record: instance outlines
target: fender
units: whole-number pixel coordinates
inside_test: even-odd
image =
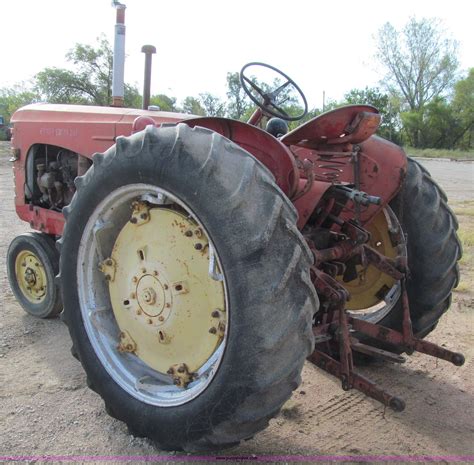
[[[259,128],[240,121],[225,118],[207,117],[203,117],[182,121],[191,127],[198,126],[205,127],[222,135],[232,141],[246,150],[270,170],[274,176],[278,186],[290,199],[298,189],[299,173],[294,157],[289,148],[273,136],[265,131]]]

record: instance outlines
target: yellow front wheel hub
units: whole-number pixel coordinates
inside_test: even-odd
[[[15,276],[19,287],[22,293],[29,302],[36,304],[41,303],[46,298],[47,284],[47,275],[43,264],[36,254],[28,250],[22,250],[17,256],[15,262]]]
[[[216,350],[224,336],[227,321],[223,281],[213,279],[209,272],[210,244],[205,232],[188,216],[174,210],[163,208],[146,209],[136,205],[131,219],[122,229],[117,238],[110,258],[105,260],[101,267],[109,282],[110,297],[114,314],[120,330],[119,351],[133,353],[151,367],[163,373],[175,374],[175,383],[179,384],[189,374],[196,371],[205,364]]]

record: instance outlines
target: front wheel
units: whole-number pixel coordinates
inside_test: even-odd
[[[118,141],[105,155],[95,155],[93,166],[84,177],[77,180],[77,193],[65,213],[67,220],[61,247],[61,278],[64,283],[65,318],[73,341],[73,347],[87,374],[89,386],[103,398],[109,413],[127,424],[134,435],[150,437],[162,449],[187,450],[222,448],[250,437],[265,427],[298,385],[303,362],[313,349],[312,318],[318,307],[318,300],[309,278],[310,253],[295,225],[296,213],[290,202],[276,186],[269,172],[247,152],[221,136],[208,130],[180,125],[171,127],[153,128]]]
[[[62,304],[60,287],[55,278],[59,269],[59,255],[55,247],[54,239],[44,233],[34,232],[28,232],[14,238],[9,247],[7,255],[7,267],[8,277],[11,289],[23,309],[31,315],[40,318],[48,318],[56,316],[62,311]]]

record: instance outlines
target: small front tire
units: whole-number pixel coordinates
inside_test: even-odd
[[[43,233],[29,232],[15,237],[9,247],[7,255],[7,271],[11,290],[22,307],[27,313],[38,318],[50,318],[59,314],[62,310],[62,302],[60,288],[55,279],[59,269],[59,255],[56,249],[54,239]]]

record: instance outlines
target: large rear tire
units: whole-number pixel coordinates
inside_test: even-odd
[[[458,224],[454,214],[447,204],[447,197],[441,188],[432,178],[429,172],[418,162],[409,158],[406,178],[401,190],[391,203],[391,207],[395,213],[406,237],[409,273],[407,286],[413,330],[416,336],[422,338],[433,331],[442,315],[448,310],[452,297],[452,291],[459,283],[459,270],[457,262],[462,257],[462,248],[456,233]],[[401,330],[403,315],[401,297],[390,313],[379,323],[384,326]]]
[[[180,124],[172,127],[152,128],[126,138],[119,138],[116,145],[103,154],[95,155],[93,165],[86,175],[76,180],[77,192],[71,204],[64,212],[67,219],[61,246],[61,276],[65,306],[64,315],[73,343],[73,348],[86,372],[89,386],[101,396],[110,415],[125,422],[133,434],[150,438],[163,450],[202,450],[227,447],[252,436],[265,427],[298,385],[304,361],[313,349],[312,319],[320,304],[309,277],[309,267],[312,261],[308,247],[296,227],[296,210],[274,182],[269,171],[247,152],[223,137],[206,129]],[[114,353],[110,348],[104,355],[95,340],[102,336],[93,332],[88,320],[96,309],[85,306],[83,295],[92,296],[103,292],[105,280],[96,270],[97,264],[84,259],[83,251],[94,238],[86,235],[111,212],[103,206],[111,196],[136,187],[139,194],[153,186],[171,194],[179,204],[202,225],[219,258],[220,270],[225,278],[228,305],[225,347],[210,379],[195,397],[176,397],[185,400],[163,405],[158,400],[143,400],[112,367],[119,366],[125,370],[133,355]],[[112,224],[104,235],[116,235],[131,216],[123,216],[122,224]],[[113,322],[113,311],[102,308],[108,319]],[[166,379],[166,373],[156,373],[159,379]],[[105,243],[113,244],[116,237],[110,237]]]

